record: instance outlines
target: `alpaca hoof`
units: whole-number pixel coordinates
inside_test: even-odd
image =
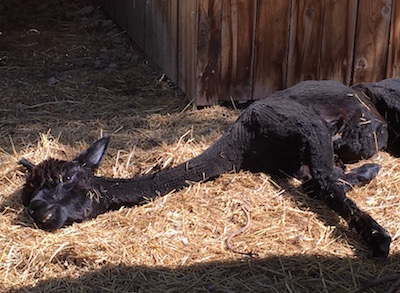
[[[350,228],[354,228],[372,249],[372,256],[378,258],[382,259],[386,259],[389,253],[390,248],[391,238],[390,234],[382,227],[370,216],[364,213],[353,215],[349,223]]]
[[[384,231],[384,233],[379,233],[376,238],[375,242],[373,244],[373,257],[374,257],[382,259],[386,259],[389,253],[391,241],[391,238],[388,232]]]
[[[357,174],[356,175],[358,180],[361,184],[365,184],[368,183],[377,176],[382,167],[378,164],[370,163],[368,163],[352,170],[351,173]]]

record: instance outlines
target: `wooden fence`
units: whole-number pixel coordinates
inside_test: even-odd
[[[120,26],[125,29],[132,38],[189,97],[195,100],[197,105],[208,105],[232,98],[236,101],[258,99],[303,80],[312,79],[332,79],[348,84],[381,80],[386,77],[400,77],[400,69],[397,69],[400,59],[400,0],[100,0],[103,6]]]

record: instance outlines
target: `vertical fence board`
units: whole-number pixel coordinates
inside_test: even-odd
[[[127,29],[128,23],[128,18],[131,16],[129,16],[127,8],[129,7],[129,2],[131,1],[115,1],[117,2],[113,2],[113,4],[115,12],[115,17],[112,19],[117,20],[118,20],[118,25],[124,29]]]
[[[196,86],[197,68],[196,70],[197,62],[197,32],[198,10],[198,1],[193,0],[189,1],[185,0],[178,0],[178,74],[178,85],[187,95],[191,99],[196,99]]]
[[[319,75],[319,69],[321,44],[323,28],[323,11],[324,1],[318,0],[293,0],[291,27],[289,50],[288,75],[287,86],[290,86],[298,82],[303,80],[318,79]]]
[[[127,19],[127,15],[121,13],[121,7],[126,5],[125,1],[123,1],[116,3],[114,1],[110,0],[101,0],[101,4],[107,13],[113,20],[115,23],[122,27],[125,23]]]
[[[100,0],[100,3],[103,8],[107,13],[107,14],[111,14],[110,11],[111,11],[111,7],[112,1],[110,0]]]
[[[390,39],[388,59],[387,73],[387,77],[395,77],[400,78],[400,2],[396,1],[393,1],[391,28]]]
[[[354,44],[357,16],[357,1],[339,0],[325,0],[324,27],[324,31],[323,35],[321,53],[320,72],[319,79],[332,79],[349,85],[351,82],[351,77],[353,60]]]
[[[175,11],[177,10],[177,0],[148,0],[146,6],[146,16],[145,22],[146,26],[145,49],[146,53],[154,60],[171,79],[176,80],[177,76],[177,20]]]
[[[126,7],[127,15],[127,27],[126,29],[130,37],[134,40],[136,44],[144,50],[145,48],[146,24],[145,19],[145,14],[146,8],[145,10],[146,5],[144,1],[138,0],[127,0],[127,9]]]
[[[217,104],[219,99],[220,89],[221,67],[221,34],[222,12],[222,0],[199,0],[198,17],[198,27],[197,50],[197,90],[196,103],[199,105],[204,105]]]
[[[255,49],[253,88],[253,99],[260,99],[276,91],[284,88],[286,84],[288,44],[290,17],[290,0],[258,0]]]
[[[117,25],[124,29],[128,26],[127,25],[128,14],[126,10],[129,1],[117,1],[117,2],[106,0],[102,0],[102,4],[105,9],[109,15]]]
[[[220,100],[228,100],[230,96],[235,100],[251,100],[252,87],[253,49],[255,29],[255,8],[256,0],[223,0],[222,12],[221,53],[221,93]]]
[[[383,79],[386,75],[386,71],[390,25],[391,11],[392,0],[363,0],[359,2],[359,12],[356,36],[354,74],[354,83],[377,81]]]
[[[179,59],[178,52],[178,42],[179,38],[178,33],[178,1],[180,0],[172,0],[171,11],[170,15],[171,17],[171,46],[170,55],[173,59],[169,62],[171,62],[171,67],[170,74],[168,75],[176,84],[178,81],[178,57]]]

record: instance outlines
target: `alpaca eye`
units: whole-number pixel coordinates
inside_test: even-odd
[[[63,178],[63,182],[66,183],[70,183],[72,181],[73,177],[71,175],[67,175]]]

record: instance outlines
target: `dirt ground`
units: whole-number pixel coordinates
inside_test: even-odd
[[[320,202],[307,198],[294,180],[275,182],[267,175],[243,172],[222,175],[217,180],[198,184],[139,206],[106,213],[90,221],[74,224],[55,232],[46,232],[36,228],[23,209],[19,197],[25,174],[17,162],[22,156],[36,163],[50,157],[68,159],[86,147],[105,132],[113,137],[110,149],[98,175],[127,178],[175,165],[200,153],[215,141],[219,136],[239,115],[239,111],[218,106],[195,110],[185,96],[103,12],[97,3],[83,0],[61,1],[15,0],[0,4],[0,292],[355,292],[375,279],[390,278],[365,292],[391,292],[400,273],[400,219],[400,173],[399,160],[382,152],[370,160],[383,166],[379,176],[367,186],[353,190],[348,194],[391,233],[393,240],[388,260],[384,262],[371,259],[369,250],[356,235],[347,229],[346,224]],[[241,206],[246,206],[251,218],[249,229],[232,239],[232,246],[239,250],[253,253],[253,258],[237,254],[227,249],[225,242],[231,232],[245,226],[246,218]]]

